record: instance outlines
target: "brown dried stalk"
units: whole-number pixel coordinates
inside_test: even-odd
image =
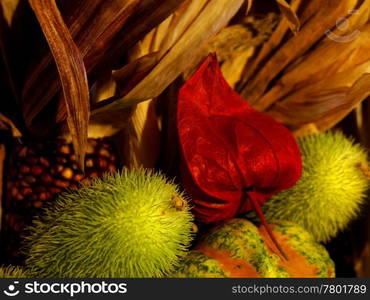
[[[16,138],[20,138],[22,135],[21,133],[11,120],[5,116],[1,113],[0,114],[0,130],[10,130],[12,134],[12,136]]]
[[[90,110],[89,101],[89,92],[86,73],[81,53],[74,43],[69,31],[64,22],[56,5],[55,0],[29,0],[31,6],[39,22],[47,40],[56,63],[61,82],[68,115],[67,121],[78,162],[81,169],[84,169],[84,160],[87,142],[87,134]]]
[[[172,47],[187,28],[191,24],[207,2],[208,0],[197,1],[187,0],[181,6],[174,14],[169,17],[150,33],[130,51],[130,63],[120,70],[118,70],[113,73],[117,83],[117,86],[121,88],[118,94],[124,95],[129,90],[131,85],[146,75],[153,67],[167,52]],[[120,136],[124,141],[125,147],[123,161],[125,165],[131,168],[136,168],[142,166],[149,168],[153,168],[158,160],[160,149],[160,140],[159,121],[155,109],[155,101],[151,99],[137,104],[129,122]]]
[[[130,51],[130,62],[122,68],[113,72],[113,77],[115,78],[118,87],[117,96],[123,97],[139,82],[146,76],[159,61],[178,40],[191,24],[204,7],[209,0],[202,0],[196,1],[190,0],[186,0],[175,12],[156,28],[154,29]]]
[[[213,52],[217,54],[217,58],[221,65],[223,75],[229,84],[233,89],[239,81],[245,66],[248,60],[253,58],[254,53],[258,47],[268,40],[275,28],[278,20],[278,15],[274,13],[270,13],[263,17],[256,17],[250,16],[245,18],[244,20],[237,24],[229,26],[223,29],[214,37],[208,41],[197,55],[196,61],[200,63],[209,53]],[[188,78],[194,72],[197,65],[195,65],[194,68],[187,70],[183,77]]]

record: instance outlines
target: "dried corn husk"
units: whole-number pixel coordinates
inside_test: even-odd
[[[199,53],[198,53],[196,61],[199,62],[207,56],[211,52],[216,52],[218,60],[221,64],[222,71],[225,78],[228,82],[230,86],[235,87],[242,75],[244,67],[250,58],[254,55],[256,48],[265,42],[269,38],[276,26],[279,17],[273,13],[269,13],[268,15],[260,17],[247,17],[240,23],[223,28],[215,37],[210,39]],[[185,78],[188,78],[194,71],[194,69],[190,69],[185,73]]]
[[[11,26],[14,13],[18,5],[20,0],[3,0],[0,2],[0,6],[2,9],[4,18],[9,26]]]
[[[309,128],[313,126],[319,130],[325,130],[334,126],[358,105],[362,101],[368,97],[370,51],[369,24],[370,1],[320,1],[314,0],[307,3],[298,0],[291,3],[292,10],[301,12],[298,16],[301,22],[301,30],[295,35],[289,33],[286,19],[282,19],[276,30],[254,59],[249,60],[241,77],[238,87],[243,97],[259,110],[265,112],[288,126],[300,136],[310,132]]]
[[[157,96],[187,68],[192,62],[200,46],[212,36],[222,29],[237,12],[243,3],[243,0],[234,0],[232,1],[220,0],[207,1],[207,3],[195,18],[193,22],[189,25],[181,36],[152,69],[146,77],[142,80],[125,96],[94,110],[92,115],[96,115],[122,109],[133,105],[145,100],[153,98]]]
[[[85,153],[86,152],[88,128],[90,112],[89,91],[86,72],[82,54],[75,44],[70,33],[61,16],[56,4],[55,0],[29,0],[30,4],[35,13],[38,20],[45,35],[56,63],[63,91],[65,103],[67,110],[67,122],[71,135],[73,144],[77,158],[77,162],[82,170],[84,169]]]

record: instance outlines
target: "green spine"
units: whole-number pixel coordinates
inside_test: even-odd
[[[4,267],[6,266],[0,266],[0,278],[25,278],[27,277],[26,273],[24,269],[18,266],[10,266]]]

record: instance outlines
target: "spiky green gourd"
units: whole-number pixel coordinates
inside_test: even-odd
[[[159,277],[169,273],[177,263],[180,257],[185,254],[191,239],[192,216],[186,203],[177,186],[166,180],[164,176],[153,172],[144,170],[130,171],[125,170],[115,175],[107,175],[102,179],[96,179],[91,184],[76,190],[61,195],[54,205],[46,208],[44,216],[35,220],[28,239],[26,267],[31,276],[40,277],[97,277],[101,278],[114,277]]]
[[[291,221],[301,225],[309,231],[318,242],[327,242],[348,225],[358,214],[365,198],[365,193],[369,186],[369,182],[361,167],[367,166],[367,152],[358,144],[354,144],[353,140],[345,137],[343,133],[330,131],[309,136],[300,139],[299,143],[302,154],[303,166],[302,177],[293,187],[277,194],[265,202],[264,214],[268,220],[278,219]]]
[[[15,266],[10,266],[4,267],[6,266],[1,266],[0,269],[0,278],[26,278],[27,276],[25,272],[21,267]]]

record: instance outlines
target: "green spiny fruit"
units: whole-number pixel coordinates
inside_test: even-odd
[[[55,139],[37,140],[23,139],[21,144],[16,143],[13,148],[9,148],[11,153],[9,157],[9,166],[6,178],[7,193],[4,204],[3,225],[0,244],[4,245],[0,258],[0,263],[16,265],[23,265],[25,259],[21,253],[20,248],[22,241],[27,233],[24,229],[31,224],[33,218],[39,214],[44,203],[53,201],[58,195],[66,189],[76,188],[80,182],[87,183],[93,178],[102,176],[103,172],[115,172],[117,168],[117,159],[112,142],[109,138],[95,139],[89,138],[87,144],[84,174],[79,170],[71,141],[60,138]]]
[[[361,206],[364,202],[366,192],[369,186],[369,180],[364,171],[368,164],[366,151],[358,144],[354,144],[353,140],[345,137],[342,133],[330,131],[305,137],[299,140],[303,164],[302,177],[293,187],[277,194],[265,202],[264,214],[268,220],[278,219],[292,221],[306,228],[318,242],[327,242],[348,225],[351,220],[358,216]]]
[[[121,277],[160,277],[169,273],[185,253],[192,237],[191,229],[193,219],[186,201],[176,185],[166,180],[165,176],[143,169],[134,171],[125,170],[114,175],[106,175],[101,179],[96,179],[90,184],[68,193],[63,193],[54,204],[46,208],[43,216],[36,219],[31,229],[31,234],[26,241],[26,266],[31,276],[40,277],[90,277],[94,278]]]
[[[0,266],[0,278],[25,278],[27,277],[25,271],[21,268],[17,266],[10,266],[4,267],[6,266]]]

